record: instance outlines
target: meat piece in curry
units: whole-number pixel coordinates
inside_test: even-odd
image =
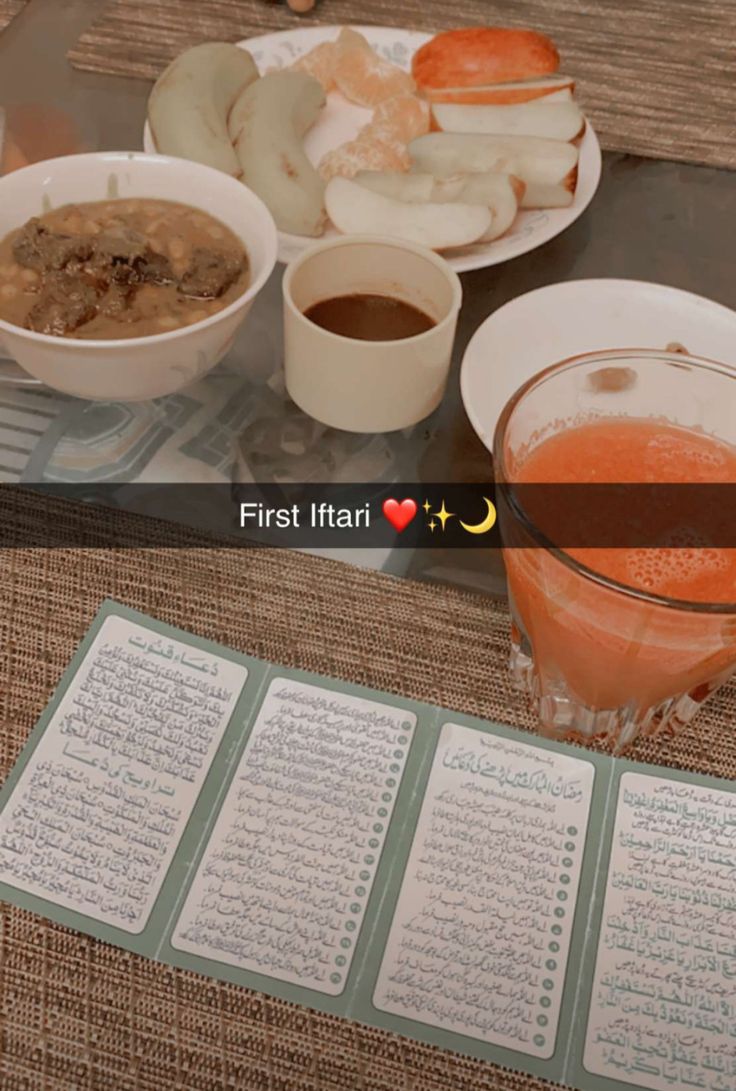
[[[93,249],[92,238],[78,235],[68,236],[51,231],[40,219],[33,217],[21,230],[14,239],[12,245],[12,253],[18,265],[44,273],[49,271],[62,269],[72,261],[84,261],[92,255]]]
[[[236,257],[225,257],[205,248],[197,248],[194,252],[189,266],[179,285],[179,291],[187,297],[206,299],[219,298],[235,281],[240,273],[240,266]]]
[[[112,339],[137,337],[160,333],[195,323],[226,307],[248,289],[249,275],[248,257],[239,239],[221,222],[199,210],[172,202],[140,198],[66,206],[32,219],[0,242],[0,319],[41,333],[77,338]]]
[[[98,293],[95,287],[81,278],[62,270],[49,272],[44,278],[42,287],[28,313],[26,321],[27,328],[41,333],[62,336],[77,329],[94,318],[98,312]]]

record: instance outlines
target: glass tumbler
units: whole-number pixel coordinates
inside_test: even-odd
[[[736,671],[736,587],[724,587],[724,601],[700,602],[673,599],[619,583],[586,566],[552,542],[523,504],[524,489],[513,492],[514,468],[535,445],[560,431],[596,421],[629,419],[658,421],[703,433],[736,447],[736,370],[682,354],[638,349],[585,354],[548,368],[523,385],[503,408],[494,437],[494,459],[500,526],[512,617],[511,675],[516,685],[528,695],[542,734],[559,739],[608,739],[619,753],[639,735],[675,731],[690,721],[704,701]]]

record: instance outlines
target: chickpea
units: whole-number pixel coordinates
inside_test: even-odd
[[[12,284],[4,284],[0,289],[0,296],[4,299],[12,299],[17,297],[18,293],[18,287]]]
[[[86,220],[83,226],[83,230],[85,234],[97,235],[101,233],[102,228],[96,221],[90,220]]]
[[[191,325],[196,323],[202,321],[208,317],[208,312],[204,310],[199,309],[193,312],[192,312],[187,321],[187,325]]]
[[[168,244],[168,251],[171,258],[175,261],[180,261],[184,259],[188,251],[188,246],[183,238],[176,236]]]
[[[22,280],[29,285],[37,285],[40,280],[40,276],[35,270],[29,269],[23,269],[20,275]]]
[[[224,236],[224,231],[220,228],[215,226],[208,229],[208,234],[213,238],[218,239],[222,239]]]
[[[159,327],[164,330],[172,330],[178,328],[180,324],[177,318],[171,315],[163,315],[159,317],[158,322]]]

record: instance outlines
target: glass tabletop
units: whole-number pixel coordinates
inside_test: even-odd
[[[736,178],[727,171],[605,153],[600,189],[588,211],[560,237],[506,264],[462,275],[464,298],[447,395],[439,409],[423,423],[403,432],[363,437],[326,428],[302,414],[285,394],[282,372],[281,265],[277,267],[228,357],[202,382],[180,394],[138,405],[83,402],[34,385],[0,382],[0,481],[125,481],[226,482],[234,480],[478,482],[492,478],[491,458],[469,424],[460,399],[459,372],[464,349],[478,326],[503,303],[533,289],[560,281],[591,277],[618,277],[654,281],[683,288],[736,308],[736,283],[732,274],[732,241],[723,224],[736,222]],[[10,122],[32,127],[36,157],[72,150],[140,149],[149,85],[145,81],[77,72],[66,62],[66,52],[106,5],[104,0],[32,0],[0,38],[0,102]],[[501,559],[485,550],[438,550],[342,551],[340,559],[401,575],[449,582],[496,595],[505,593]],[[530,336],[544,339],[544,329],[530,330]],[[513,369],[513,359],[496,364]]]

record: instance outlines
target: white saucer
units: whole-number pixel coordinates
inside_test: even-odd
[[[463,402],[473,428],[490,451],[499,414],[512,394],[526,381],[546,367],[580,353],[611,348],[665,348],[672,343],[682,345],[690,354],[736,366],[736,311],[683,290],[635,280],[611,279],[589,279],[558,283],[529,292],[503,305],[480,326],[468,345],[462,364],[460,382]]]

